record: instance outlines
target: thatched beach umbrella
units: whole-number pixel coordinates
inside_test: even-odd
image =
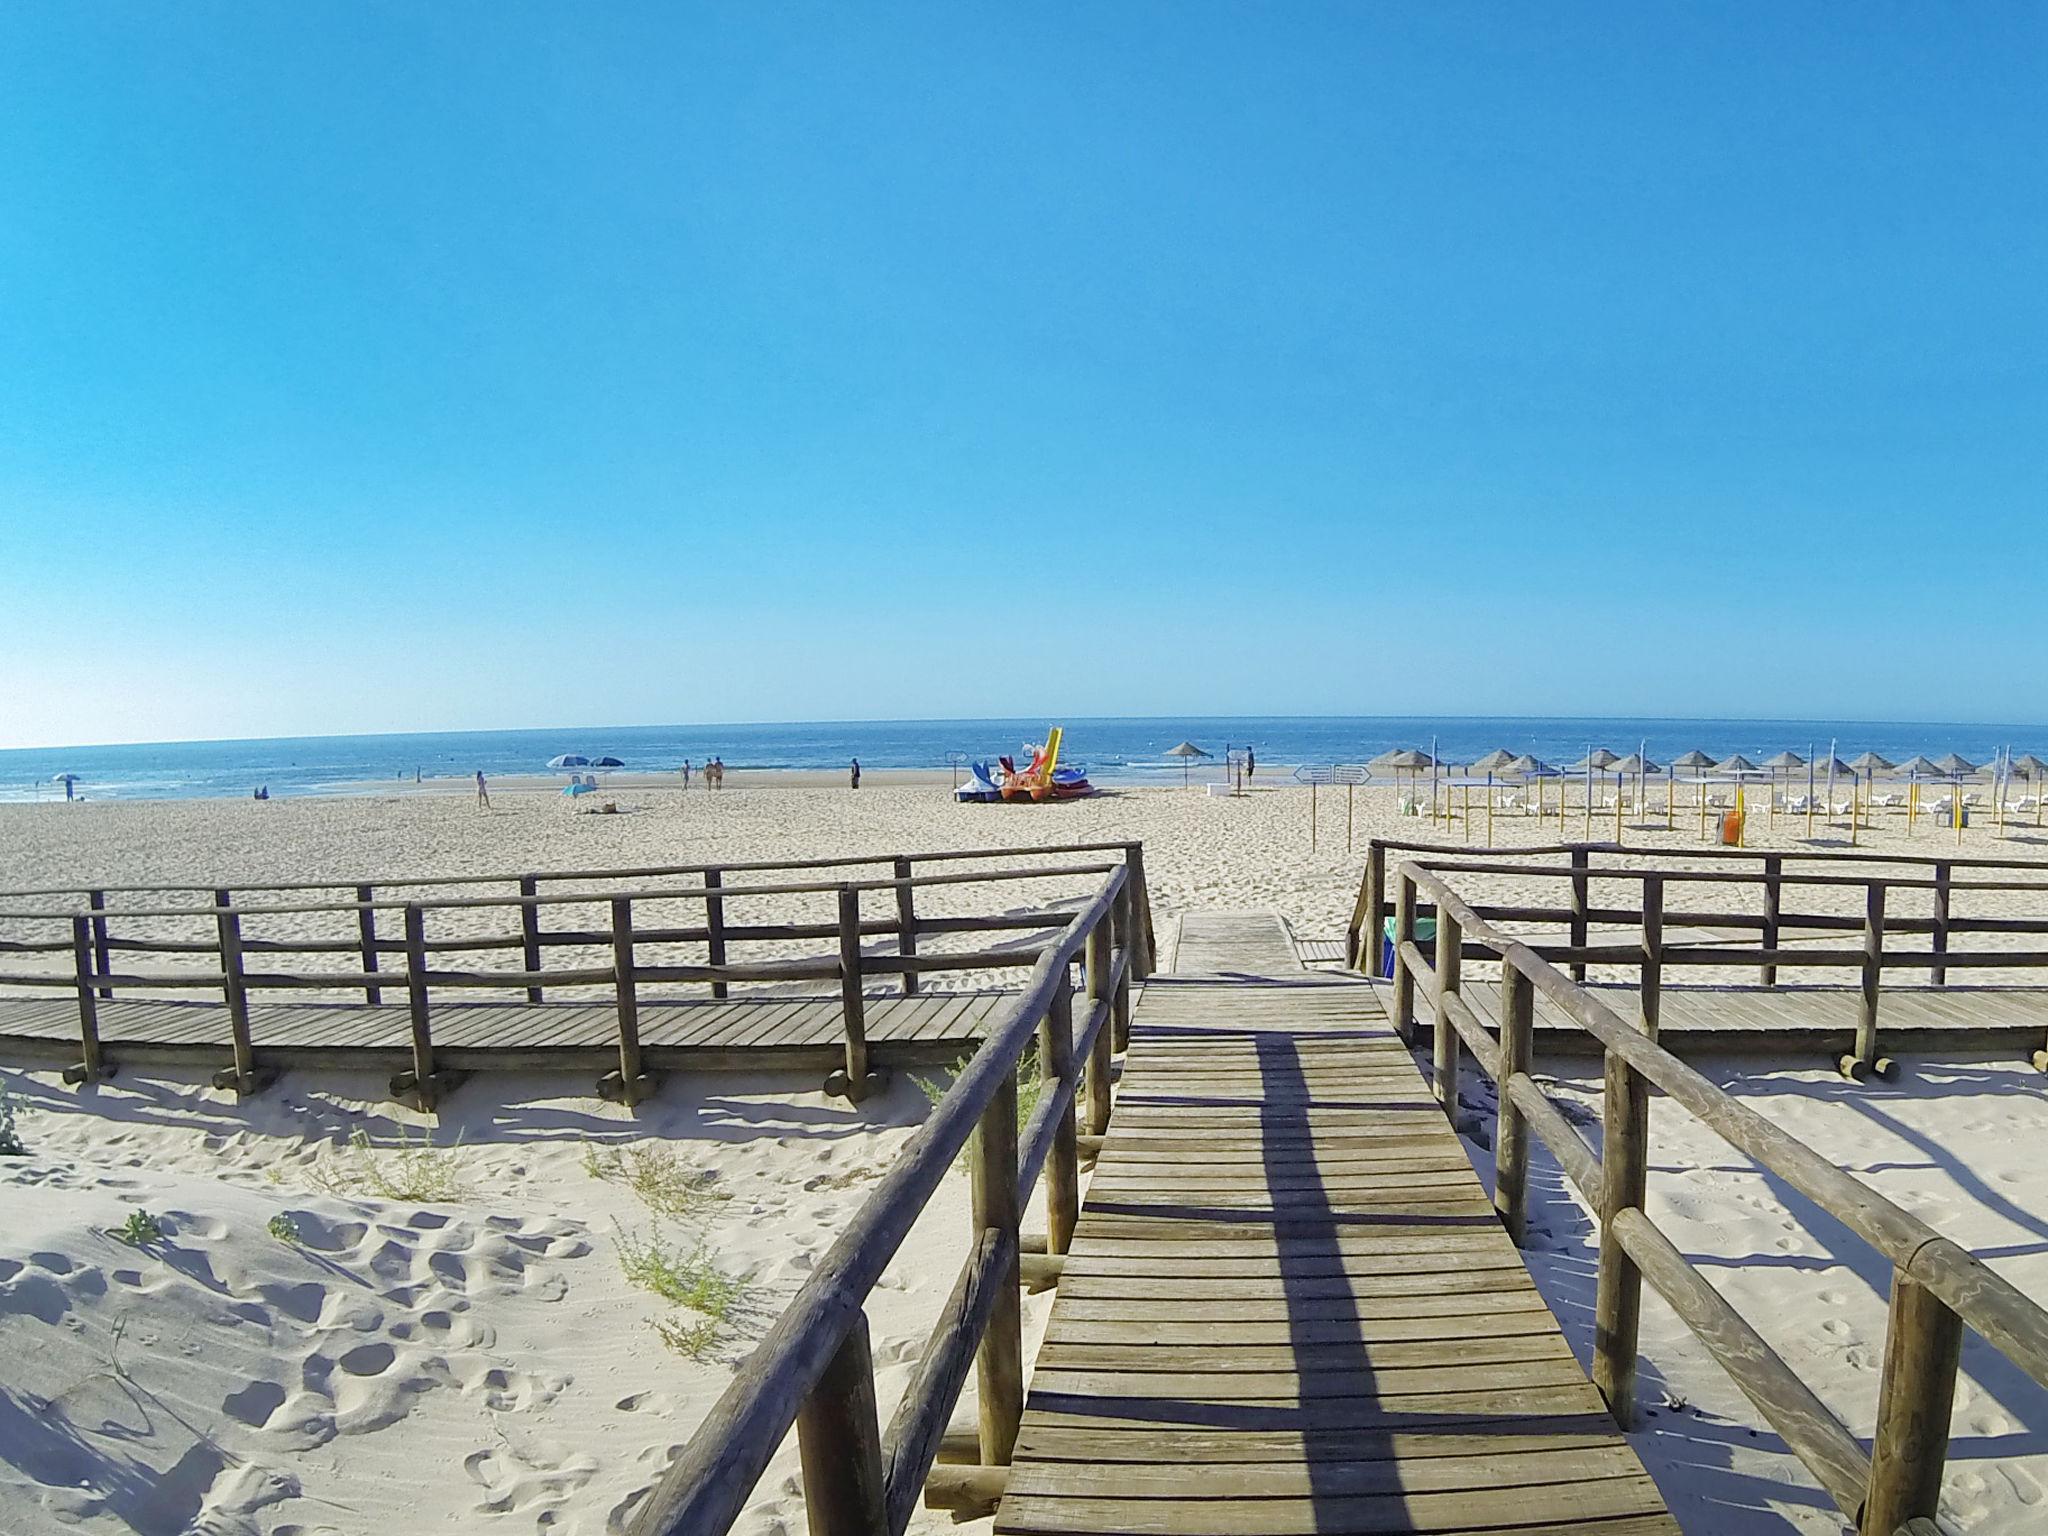
[[[1938,772],[1952,780],[1950,819],[1959,843],[1965,819],[1962,780],[1978,771],[1979,766],[1951,751],[1932,765]]]
[[[1590,839],[1594,788],[1594,773],[1605,770],[1613,763],[1619,760],[1618,755],[1603,747],[1590,749],[1582,759],[1568,767],[1567,772],[1573,775],[1584,774],[1586,783],[1586,795],[1585,814],[1586,834]]]
[[[1413,776],[1423,770],[1436,766],[1435,759],[1429,754],[1413,748],[1407,749],[1393,749],[1371,760],[1368,766],[1375,772],[1407,773]]]
[[[1944,777],[1938,766],[1924,755],[1916,755],[1904,763],[1898,765],[1894,771],[1898,776],[1906,780],[1908,785],[1908,812],[1910,833],[1917,818],[1921,784],[1936,781]]]
[[[1212,754],[1186,740],[1168,749],[1164,755],[1178,758],[1183,761],[1184,777],[1184,787],[1188,786],[1191,763],[1194,759],[1211,757]]]
[[[1778,777],[1806,766],[1806,759],[1789,750],[1785,750],[1767,759],[1761,766],[1771,774],[1771,813],[1774,822],[1777,808]]]

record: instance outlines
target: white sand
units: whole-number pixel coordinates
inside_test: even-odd
[[[636,1121],[559,1081],[478,1078],[454,1095],[438,1125],[468,1188],[448,1204],[328,1193],[315,1177],[352,1164],[342,1142],[360,1124],[381,1141],[424,1121],[384,1100],[380,1081],[292,1074],[246,1106],[188,1082],[126,1074],[84,1097],[45,1074],[7,1073],[31,1155],[0,1161],[0,1360],[0,1530],[351,1532],[458,1525],[583,1532],[613,1531],[724,1385],[759,1321],[793,1292],[923,1108],[908,1083],[856,1113],[795,1078],[670,1082]],[[1052,807],[958,807],[932,788],[791,789],[733,786],[721,796],[652,788],[616,794],[627,815],[580,815],[556,794],[498,792],[488,815],[458,795],[402,795],[305,801],[0,806],[0,887],[476,873],[1142,837],[1162,939],[1188,907],[1274,907],[1308,936],[1337,936],[1350,910],[1367,828],[1462,841],[1396,814],[1385,792],[1357,796],[1357,852],[1345,852],[1342,791],[1323,791],[1320,847],[1309,850],[1305,791],[1267,791],[1239,801],[1153,790]],[[1902,1085],[1851,1090],[1804,1066],[1715,1068],[1754,1105],[2039,1292],[2048,1287],[2048,1180],[2035,1153],[2048,1122],[2041,1082],[2016,1062],[1919,1066]],[[1660,1101],[1651,1202],[1660,1222],[1860,1434],[1873,1417],[1886,1277],[1866,1249]],[[1712,1364],[1654,1300],[1646,1311],[1644,1388],[1685,1398],[1635,1438],[1690,1532],[1839,1531],[1842,1522]],[[714,1173],[725,1198],[674,1231],[680,1245],[703,1240],[754,1288],[726,1343],[696,1362],[664,1349],[651,1326],[673,1310],[623,1277],[618,1242],[655,1224],[630,1191],[585,1172],[584,1138],[636,1137]],[[2021,1532],[2048,1527],[2048,1396],[1972,1341],[1948,1511],[1956,1530]],[[965,1185],[952,1177],[869,1307],[886,1417],[965,1252]],[[1553,1189],[1538,1215],[1550,1236],[1531,1262],[1584,1351],[1592,1269],[1586,1215]],[[785,1446],[740,1527],[751,1534],[802,1530],[793,1447]],[[138,1251],[104,1234],[138,1208],[162,1217],[166,1240]],[[966,888],[951,910],[986,910],[1047,897],[1041,881],[1000,894]],[[1936,853],[1956,844],[1923,826],[1915,839],[1891,829],[1864,843]],[[1501,818],[1500,842],[1555,840],[1558,823]],[[2001,844],[1977,828],[1964,851],[2036,852],[2030,828]],[[1683,812],[1675,834],[1629,833],[1677,853],[1697,845]],[[265,1230],[276,1214],[292,1214],[305,1242],[290,1246]],[[1554,899],[1556,889],[1505,879],[1490,888]]]

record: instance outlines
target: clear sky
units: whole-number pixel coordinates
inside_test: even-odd
[[[10,4],[0,8],[0,745],[592,722],[1146,713],[1622,713],[2047,719],[2041,603],[2048,574],[2048,12],[2037,6],[885,5]]]

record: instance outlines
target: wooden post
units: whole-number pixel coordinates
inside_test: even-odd
[[[1762,947],[1766,950],[1774,950],[1779,947],[1782,889],[1782,855],[1766,854],[1764,861],[1764,871]],[[1759,968],[1759,982],[1766,987],[1775,987],[1777,983],[1777,965],[1767,960]]]
[[[98,1081],[105,1073],[98,1026],[97,997],[107,995],[104,989],[97,994],[92,983],[95,977],[106,973],[97,969],[94,956],[91,920],[81,914],[72,918],[72,934],[82,1052],[80,1064],[64,1074],[66,1080],[89,1084]]]
[[[706,890],[705,905],[707,931],[707,963],[714,967],[723,967],[727,962],[723,897],[714,893],[722,887],[722,873],[715,868],[703,871],[703,884]],[[709,984],[713,999],[725,999],[729,992],[727,981],[715,979]]]
[[[1349,960],[1353,968],[1363,970],[1370,978],[1384,975],[1381,958],[1384,930],[1386,848],[1377,838],[1368,842],[1365,878],[1365,904],[1364,925],[1357,939],[1362,951],[1355,951]]]
[[[1392,991],[1393,1026],[1403,1044],[1412,1044],[1414,1032],[1414,998],[1415,982],[1404,953],[1404,946],[1414,940],[1416,928],[1416,889],[1413,876],[1402,870],[1398,875],[1393,952]]]
[[[374,888],[369,885],[357,885],[354,891],[357,908],[357,922],[360,958],[365,973],[375,974],[380,970],[378,957],[374,906]],[[372,984],[365,987],[365,999],[370,1006],[381,1005],[381,988]]]
[[[859,891],[850,885],[842,884],[838,889],[839,950],[845,1063],[828,1076],[825,1089],[857,1103],[865,1099],[876,1084],[870,1075],[865,1022],[859,900]]]
[[[1459,1125],[1458,1081],[1460,1061],[1460,1037],[1450,1018],[1450,1003],[1457,995],[1461,977],[1462,931],[1459,923],[1439,901],[1435,945],[1435,978],[1438,990],[1433,1046],[1435,1094],[1455,1132]]]
[[[1085,952],[1087,1017],[1092,1017],[1104,1004],[1112,1007],[1112,1017],[1098,1030],[1085,1066],[1086,1129],[1092,1136],[1106,1133],[1112,1108],[1111,1085],[1113,1039],[1113,1006],[1110,979],[1113,964],[1111,923],[1106,915],[1087,934]]]
[[[1113,999],[1112,1034],[1112,1050],[1119,1054],[1129,1048],[1131,1016],[1130,989],[1136,961],[1136,923],[1134,894],[1128,880],[1112,908],[1113,942],[1116,951],[1129,957],[1118,980]]]
[[[912,877],[912,861],[906,857],[898,857],[893,862],[894,877],[897,882],[896,898],[899,920],[899,953],[905,957],[914,957],[917,952],[917,940],[914,909],[914,888],[907,883]],[[919,991],[919,975],[914,971],[906,970],[901,977],[901,990],[907,996]]]
[[[987,1466],[1008,1466],[1013,1454],[1023,1408],[1023,1369],[1019,1265],[1013,1257],[1007,1276],[997,1277],[995,1298],[976,1356],[980,1462]],[[1013,1070],[1006,1070],[977,1127],[971,1167],[972,1222],[976,1238],[992,1228],[1009,1236],[1014,1254],[1019,1225],[1016,1079]]]
[[[537,902],[538,876],[526,875],[519,879],[521,937],[524,968],[531,974],[543,969],[539,908]],[[526,996],[529,1003],[540,1003],[544,996],[542,985],[529,985]]]
[[[1346,818],[1346,844],[1347,852],[1352,851],[1354,846],[1353,833],[1354,817],[1355,786],[1347,781],[1346,788],[1347,795]]]
[[[1593,1378],[1619,1428],[1625,1431],[1634,1428],[1641,1275],[1615,1232],[1614,1221],[1623,1210],[1640,1208],[1646,1186],[1648,1086],[1616,1052],[1605,1052],[1605,1091],[1601,1161],[1602,1197],[1596,1298]]]
[[[1661,978],[1664,919],[1664,890],[1662,874],[1650,874],[1643,877],[1641,918],[1643,956],[1640,969],[1639,997],[1641,1022],[1644,1034],[1654,1041],[1658,1037],[1661,1012]]]
[[[1935,958],[1930,969],[1930,980],[1935,985],[1945,985],[1947,970],[1945,959],[1949,949],[1952,864],[1946,861],[1936,862],[1934,872],[1935,884],[1933,896],[1933,922],[1931,948]]]
[[[615,992],[618,1020],[620,1063],[620,1102],[631,1108],[641,1098],[644,1081],[638,1025],[634,929],[631,898],[620,896],[611,899],[611,910]]]
[[[407,902],[404,908],[403,919],[406,954],[406,976],[413,1056],[411,1089],[423,1110],[431,1109],[434,1098],[434,1069],[430,1030],[430,1008],[427,954],[424,931],[424,910],[419,902]]]
[[[1888,1536],[1909,1520],[1934,1517],[1944,1468],[1962,1335],[1961,1319],[1944,1303],[1903,1272],[1894,1273],[1869,1483],[1860,1529],[1868,1536]]]
[[[1510,1085],[1517,1074],[1526,1074],[1531,1064],[1534,994],[1532,981],[1510,963],[1503,963],[1500,1019],[1501,1077],[1498,1086],[1495,1207],[1506,1229],[1518,1247],[1525,1241],[1527,1218],[1526,1192],[1529,1136],[1526,1120],[1510,1096]]]
[[[1044,1168],[1047,1217],[1047,1253],[1067,1253],[1079,1213],[1078,1147],[1072,1106],[1059,1117]],[[1055,1093],[1074,1073],[1071,969],[1063,968],[1039,1032],[1039,1063],[1046,1094]]]
[[[254,1092],[257,1086],[250,1029],[239,914],[231,910],[231,893],[223,888],[214,892],[219,948],[224,978],[224,991],[233,1041],[233,1066],[229,1074],[216,1074],[216,1086],[232,1086],[239,1096]]]
[[[804,1502],[810,1536],[881,1536],[889,1530],[882,1452],[868,1327],[864,1312],[856,1311],[844,1338],[799,1411],[797,1421]]]
[[[102,889],[89,892],[89,905],[95,915],[91,918],[92,954],[97,973],[102,976],[110,973],[110,948],[108,922],[104,915],[106,907],[106,894]],[[112,999],[112,988],[101,987],[97,995],[103,999]]]
[[[1861,1005],[1854,1056],[1841,1062],[1844,1074],[1854,1077],[1875,1069],[1878,1061],[1878,1024],[1883,957],[1886,887],[1882,882],[1873,880],[1867,887],[1864,935],[1864,955],[1861,968]]]
[[[1585,847],[1576,847],[1571,852],[1570,943],[1574,948],[1584,948],[1588,942],[1589,869],[1590,855]],[[1575,982],[1584,983],[1587,968],[1583,961],[1573,961],[1570,974]]]
[[[1311,851],[1315,851],[1317,836],[1317,785],[1312,778],[1310,784],[1311,794],[1310,843]]]
[[[1131,973],[1134,979],[1142,982],[1152,974],[1157,961],[1156,938],[1144,867],[1143,845],[1140,841],[1125,844],[1126,853],[1127,883],[1130,889],[1136,941],[1132,948],[1133,958]]]

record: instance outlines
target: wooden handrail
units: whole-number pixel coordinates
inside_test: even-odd
[[[798,1427],[814,1532],[901,1532],[912,1513],[972,1353],[978,1362],[981,1454],[990,1466],[1008,1462],[1022,1408],[1016,1076],[1020,1061],[1071,990],[1071,966],[1123,900],[1129,871],[1120,865],[1039,958],[1028,985],[949,1088],[737,1375],[631,1522],[633,1536],[715,1536],[730,1529],[790,1426]],[[866,1430],[873,1411],[871,1366],[862,1370],[865,1300],[972,1134],[979,1139],[972,1170],[974,1214],[971,1249],[912,1387],[885,1441]],[[1082,1053],[1069,1050],[1048,1096],[1063,1095],[1070,1116]],[[1040,1059],[1059,1061],[1056,1045]]]
[[[74,1081],[91,1081],[102,1072],[97,1036],[99,1003],[121,991],[218,990],[227,998],[236,1061],[222,1079],[247,1094],[261,1085],[247,1018],[251,991],[360,991],[375,1005],[386,987],[404,989],[414,1033],[414,1067],[392,1079],[394,1092],[426,1109],[449,1076],[435,1070],[431,1043],[432,995],[449,991],[523,991],[529,1002],[540,1002],[547,988],[609,987],[620,1018],[620,1066],[601,1081],[599,1090],[632,1101],[649,1087],[639,1068],[637,1012],[642,985],[708,984],[714,998],[726,997],[731,984],[838,981],[845,1061],[826,1087],[858,1102],[874,1085],[867,1064],[865,983],[889,977],[907,993],[932,974],[1034,967],[1071,919],[1057,908],[976,916],[916,913],[913,890],[1024,880],[1103,876],[1109,881],[1117,960],[1108,1012],[1114,1030],[1128,1027],[1128,985],[1149,969],[1141,852],[1121,843],[1123,861],[949,871],[827,883],[726,886],[719,867],[705,866],[705,884],[685,891],[585,891],[554,896],[537,890],[543,876],[521,876],[519,895],[361,902],[282,908],[247,904],[230,889],[211,890],[205,907],[168,909],[163,915],[207,920],[214,931],[208,940],[109,936],[104,923],[130,914],[104,907],[34,919],[68,924],[71,942],[13,946],[12,953],[73,953],[65,972],[0,971],[0,995],[10,988],[79,990],[81,962],[91,983],[78,1002],[83,1064],[72,1070]],[[834,892],[838,921],[829,923],[727,923],[723,903],[733,896],[810,894]],[[357,931],[345,938],[257,938],[244,935],[244,920],[282,911],[355,913]],[[515,907],[521,919],[516,933],[434,937],[427,918],[451,907]],[[732,941],[832,939],[833,953],[736,962],[728,952]],[[704,900],[703,925],[649,927],[636,924],[635,903],[676,898]],[[115,973],[105,963],[112,951],[187,955],[218,963],[181,971]],[[537,919],[540,907],[577,904],[608,908],[611,921],[602,928],[544,928]],[[248,960],[293,955],[350,956],[357,969],[249,969]],[[518,969],[463,969],[436,962],[442,956],[495,951],[517,952]],[[920,948],[920,936],[1016,933],[1005,947]],[[567,948],[609,950],[603,964],[546,966],[547,952]],[[649,947],[699,943],[706,947],[705,963],[671,963]],[[396,906],[403,916],[404,939],[377,936],[373,913]],[[893,891],[893,912],[862,917],[862,895]],[[895,944],[871,954],[864,942],[877,936]],[[385,956],[403,956],[403,970],[385,967]],[[85,951],[76,946],[81,922],[87,937]],[[891,855],[892,871],[908,861]]]
[[[1460,996],[1460,963],[1429,967],[1404,916],[1396,950],[1396,990],[1432,1003],[1438,1023],[1437,1059],[1454,1077],[1461,1042],[1500,1086],[1496,1201],[1518,1241],[1526,1214],[1526,1154],[1517,1143],[1526,1129],[1549,1146],[1600,1222],[1594,1375],[1620,1425],[1632,1421],[1639,1283],[1648,1278],[1852,1519],[1873,1536],[1932,1515],[1941,1480],[1961,1328],[1966,1324],[2038,1383],[2048,1388],[2048,1313],[1974,1256],[1727,1093],[1656,1043],[1654,996],[1673,953],[1662,947],[1657,896],[1645,905],[1642,952],[1643,1017],[1632,1025],[1526,944],[1495,929],[1432,867],[1413,860],[1397,868],[1404,912],[1413,913],[1413,892],[1435,898],[1440,946],[1446,928],[1460,935],[1447,953],[1461,957],[1472,943],[1503,965],[1503,1036],[1497,1043]],[[1649,1153],[1647,1089],[1656,1087],[1717,1135],[1810,1200],[1876,1250],[1895,1270],[1874,1454],[1867,1458],[1845,1428],[1653,1223],[1641,1206]],[[1603,1046],[1606,1068],[1603,1149],[1595,1155],[1526,1070],[1530,1009],[1523,989],[1540,994]],[[1884,885],[1872,883],[1866,929],[1881,944]]]

